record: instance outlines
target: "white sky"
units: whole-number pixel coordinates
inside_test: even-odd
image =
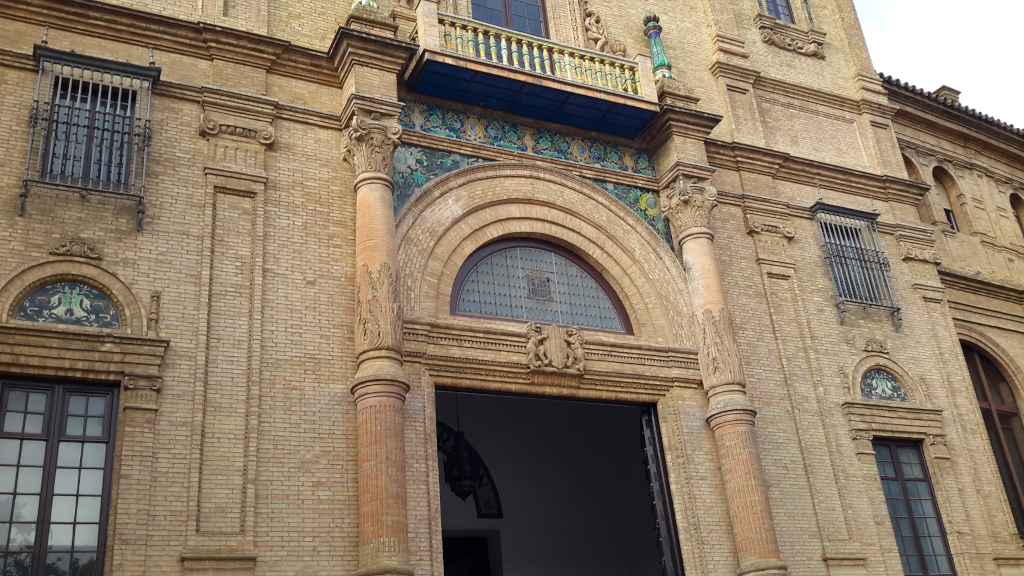
[[[854,0],[861,22],[875,69],[931,92],[944,84],[961,91],[961,103],[1019,127],[1024,126],[1024,18],[1024,0]]]

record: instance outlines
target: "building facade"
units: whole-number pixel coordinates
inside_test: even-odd
[[[925,91],[874,71],[851,0],[650,0],[385,0],[344,3],[333,0],[4,0],[0,10],[0,235],[0,552],[4,574],[372,575],[553,574],[783,575],[1024,574],[1024,428],[1018,408],[1024,385],[1024,131],[960,105],[956,89]]]

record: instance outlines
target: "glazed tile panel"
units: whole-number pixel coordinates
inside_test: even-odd
[[[556,159],[599,168],[650,177],[657,176],[649,152],[637,148],[615,144],[596,139],[582,137],[563,132],[538,128],[517,123],[418,102],[406,102],[399,120],[403,130],[443,137],[541,157]]]
[[[401,145],[396,150],[394,158],[393,179],[395,183],[393,198],[394,211],[397,218],[406,204],[429,182],[443,175],[471,165],[487,162],[486,160],[446,151],[407,145]],[[652,190],[620,184],[595,180],[590,180],[594,184],[604,190],[631,209],[654,230],[668,245],[672,246],[670,228],[663,218],[658,193]]]

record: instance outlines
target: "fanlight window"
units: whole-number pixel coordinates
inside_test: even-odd
[[[885,370],[875,368],[868,371],[862,376],[860,385],[862,398],[873,400],[881,400],[901,402],[909,402],[910,400],[902,385],[893,374]]]
[[[620,303],[607,283],[591,266],[574,254],[558,246],[531,240],[497,242],[480,249],[469,258],[460,271],[453,292],[451,314],[500,318],[527,322],[533,321],[631,334],[631,328]]]
[[[109,329],[120,329],[121,323],[117,308],[108,296],[93,286],[73,281],[60,281],[41,286],[33,291],[18,304],[14,316],[16,320]]]

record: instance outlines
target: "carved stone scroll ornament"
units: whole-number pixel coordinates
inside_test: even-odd
[[[158,376],[148,376],[126,375],[123,382],[123,388],[125,395],[125,404],[129,407],[149,409],[156,409],[158,402],[158,395],[162,388],[162,378]]]
[[[395,120],[383,121],[378,113],[372,113],[368,119],[357,111],[351,121],[350,128],[345,131],[344,158],[352,163],[357,176],[369,172],[381,173],[390,177],[392,171],[394,151],[399,144],[402,133],[400,125]]]
[[[210,137],[218,135],[226,135],[251,140],[264,145],[269,145],[273,143],[275,139],[275,131],[273,127],[259,128],[260,129],[242,126],[234,124],[222,123],[204,114],[201,120],[200,129],[200,133],[204,136]]]
[[[709,184],[705,186],[700,184],[697,178],[691,179],[690,184],[686,183],[684,177],[680,176],[675,184],[664,192],[662,204],[665,218],[670,222],[674,234],[678,235],[691,228],[698,227],[709,228],[711,221],[711,213],[718,204],[717,199],[717,190]]]
[[[747,231],[752,234],[771,234],[781,236],[790,239],[795,238],[795,230],[789,226],[773,222],[768,222],[759,220],[752,216],[748,215],[746,219]]]
[[[864,351],[882,354],[888,354],[889,350],[887,344],[883,341],[877,338],[872,337],[867,339],[864,347]]]
[[[899,244],[902,260],[916,260],[931,263],[938,265],[943,261],[937,251],[917,247],[901,241]]]
[[[799,39],[789,35],[782,31],[774,29],[768,26],[761,26],[760,31],[762,41],[773,46],[799,54],[814,57],[820,59],[824,59],[826,54],[822,51],[823,45],[814,41],[807,41]]]
[[[382,262],[375,273],[365,264],[360,268],[357,280],[357,300],[356,349],[359,354],[372,350],[389,350],[400,352],[402,348],[403,335],[402,330],[402,317],[397,278],[388,263]]]
[[[696,318],[700,336],[700,345],[698,356],[703,379],[707,389],[727,384],[743,384],[742,370],[740,366],[739,353],[728,309],[722,307],[717,314],[707,307]]]
[[[62,236],[57,247],[50,250],[48,254],[55,255],[76,257],[95,260],[102,260],[102,256],[99,252],[95,250],[95,243],[87,240],[80,236],[69,238]]]
[[[583,347],[585,339],[582,333],[576,327],[564,329],[556,325],[541,326],[534,322],[526,324],[525,331],[527,341],[526,348],[526,363],[532,369],[542,369],[565,370],[583,372],[585,364],[585,352]]]

